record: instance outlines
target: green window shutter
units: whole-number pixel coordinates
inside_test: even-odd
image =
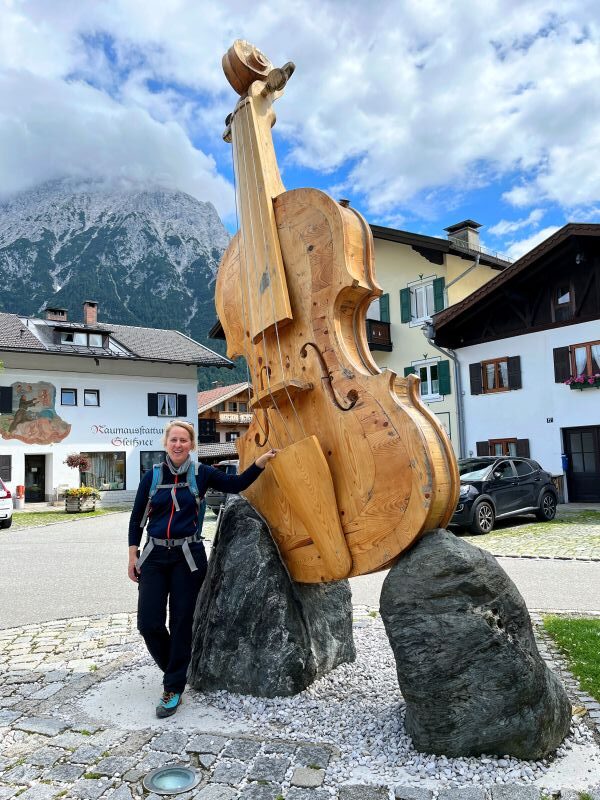
[[[411,321],[411,306],[410,289],[400,289],[401,320],[402,323],[407,323]]]
[[[433,283],[434,303],[434,314],[444,309],[444,301],[445,279],[444,277],[434,279]]]
[[[380,317],[380,321],[388,323],[390,322],[389,307],[389,294],[385,293],[379,299]]]
[[[405,377],[409,375],[410,374],[416,374],[416,368],[410,366],[404,368],[404,375]]]
[[[450,366],[450,362],[447,360],[443,360],[438,363],[439,395],[447,395],[451,394]]]

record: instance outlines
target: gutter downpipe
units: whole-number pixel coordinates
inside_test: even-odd
[[[459,458],[466,458],[466,445],[464,421],[464,409],[462,383],[460,368],[457,355],[453,350],[443,348],[435,344],[433,340],[435,333],[433,324],[429,322],[423,325],[421,329],[429,345],[444,355],[452,360],[454,367],[454,378],[457,396],[457,418],[459,437]]]
[[[459,458],[465,458],[467,451],[464,418],[464,406],[461,373],[457,355],[453,350],[445,349],[437,345],[433,341],[435,330],[433,324],[430,322],[421,327],[426,339],[431,346],[452,360],[454,365],[454,372],[455,384],[457,395],[457,418],[459,434]],[[472,265],[465,270],[444,287],[444,299],[446,309],[449,305],[448,296],[448,288],[453,285],[477,267],[480,263],[480,252],[478,252]]]

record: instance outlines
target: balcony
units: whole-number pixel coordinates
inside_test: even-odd
[[[218,417],[218,424],[243,425],[249,425],[252,420],[252,413],[240,412],[219,412]]]
[[[367,335],[368,347],[373,351],[377,350],[391,352],[393,348],[390,331],[390,323],[377,320],[366,319]]]

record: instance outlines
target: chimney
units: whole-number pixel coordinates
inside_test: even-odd
[[[89,326],[93,326],[97,324],[97,310],[98,306],[97,302],[93,301],[84,301],[83,306],[83,320],[84,324]]]
[[[45,312],[45,319],[54,321],[65,322],[67,321],[67,309],[62,308],[50,307],[46,307]]]
[[[480,250],[479,231],[477,230],[483,226],[472,220],[468,219],[443,229],[448,233],[448,239],[459,246],[476,251]]]

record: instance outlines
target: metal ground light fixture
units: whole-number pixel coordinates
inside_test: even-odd
[[[144,776],[142,783],[146,790],[159,795],[174,795],[189,791],[193,789],[200,783],[201,777],[196,771],[188,766],[179,764],[173,764],[168,766],[163,767],[153,770]]]

